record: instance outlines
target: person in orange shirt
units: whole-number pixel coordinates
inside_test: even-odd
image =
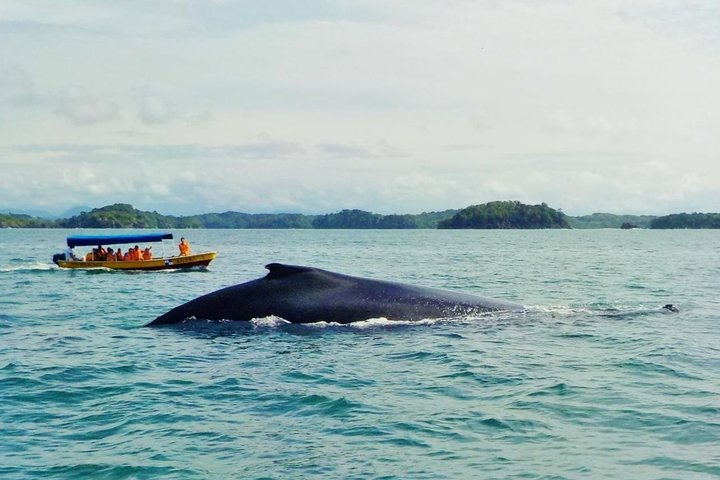
[[[178,244],[179,250],[179,256],[187,256],[191,254],[190,249],[189,243],[186,241],[185,237],[181,237],[181,241],[179,245]]]
[[[152,258],[151,247],[148,247],[143,250],[142,257],[143,260],[151,260]]]
[[[118,261],[123,261],[124,258],[120,248],[118,248],[115,255],[116,256],[115,260]]]

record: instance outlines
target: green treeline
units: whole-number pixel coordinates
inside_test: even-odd
[[[623,215],[600,213],[577,217],[570,217],[544,203],[540,205],[528,205],[515,201],[496,201],[459,210],[398,215],[383,215],[355,209],[320,215],[288,214],[250,214],[231,211],[188,216],[171,216],[137,210],[128,204],[116,204],[94,209],[69,218],[54,220],[15,214],[0,214],[0,228],[129,228],[162,229],[222,228],[235,229],[407,229],[464,229],[468,228],[491,229],[560,228],[611,228],[632,227],[661,229],[678,228],[720,228],[720,214],[714,213],[675,214],[662,217]]]
[[[157,212],[149,212],[137,210],[129,204],[116,204],[91,210],[70,218],[55,220],[47,220],[25,215],[0,215],[0,228],[103,228],[184,229],[199,228],[218,229],[222,228],[237,229],[400,229],[437,228],[438,222],[451,217],[457,210],[449,210],[442,212],[427,212],[415,215],[382,215],[359,210],[345,210],[335,213],[320,215],[288,214],[251,214],[236,212],[213,213],[180,217],[162,215]]]
[[[36,217],[32,217],[28,215],[0,214],[0,228],[52,228],[57,226],[55,222],[51,220],[47,220]]]
[[[567,216],[560,211],[550,208],[547,204],[535,205],[528,205],[515,201],[496,201],[480,205],[470,206],[456,213],[452,218],[439,222],[438,228],[447,229],[531,229],[554,228],[569,228]]]
[[[618,215],[606,213],[594,213],[590,215],[572,217],[568,217],[571,228],[576,229],[616,228],[622,228],[623,224],[628,224],[638,228],[650,228],[652,221],[658,217],[646,215]]]
[[[720,228],[720,213],[680,213],[656,218],[651,223],[650,228],[657,229],[715,229]]]
[[[438,222],[451,217],[457,211],[451,210],[440,212],[433,212],[414,215],[407,214],[403,215],[382,215],[359,210],[342,210],[341,212],[316,216],[312,223],[312,228],[323,229],[398,229],[437,228]]]

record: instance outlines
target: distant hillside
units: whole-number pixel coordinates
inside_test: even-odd
[[[0,214],[0,228],[51,228],[56,226],[54,221],[23,214]]]
[[[423,229],[450,228],[491,228],[512,229],[535,228],[575,228],[579,229],[635,227],[660,229],[675,228],[720,228],[720,213],[682,213],[660,217],[598,213],[584,216],[570,217],[545,205],[526,205],[516,201],[498,201],[468,207],[461,210],[449,210],[416,214],[398,214],[384,215],[355,209],[320,215],[310,215],[290,213],[270,214],[251,214],[231,211],[188,216],[169,216],[154,212],[141,211],[128,204],[116,204],[83,211],[68,218],[52,219],[18,213],[0,213],[0,228],[124,228],[169,229],[177,228],[238,229],[252,228],[263,229]]]
[[[716,229],[720,228],[720,213],[679,213],[656,218],[652,221],[650,227],[654,229]]]
[[[528,205],[515,201],[496,201],[480,205],[471,206],[461,210],[452,217],[439,223],[439,228],[448,229],[534,229],[557,228],[570,228],[566,215],[559,211],[553,209],[544,203],[540,205]]]
[[[128,204],[116,204],[90,210],[70,218],[58,220],[53,226],[65,228],[152,228],[159,229],[182,228],[218,228],[241,229],[249,228],[270,229],[307,229],[311,228],[326,229],[398,229],[437,228],[438,222],[451,217],[457,210],[449,210],[442,212],[427,212],[415,215],[383,215],[357,210],[344,210],[340,212],[324,215],[282,214],[251,214],[236,212],[212,213],[199,215],[175,217],[162,215],[156,212],[148,212],[137,210]]]
[[[214,213],[177,218],[194,228],[228,228],[235,229],[258,228],[281,229],[301,229],[312,228],[312,222],[315,217],[301,214],[251,214],[229,211],[222,213]]]
[[[639,228],[650,228],[651,221],[657,217],[646,215],[641,216],[635,215],[618,215],[606,213],[594,213],[590,215],[571,217],[567,217],[571,228],[578,229],[620,228],[625,224],[635,225]]]
[[[441,212],[426,212],[416,215],[405,214],[401,215],[394,214],[390,215],[382,215],[360,210],[342,210],[341,212],[317,216],[312,223],[312,228],[325,229],[400,229],[437,228],[439,221],[451,218],[456,211],[452,210]]]

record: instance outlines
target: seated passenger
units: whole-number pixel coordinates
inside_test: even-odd
[[[106,251],[105,261],[115,261],[115,254],[113,248],[108,248],[107,253]]]
[[[94,260],[99,261],[104,261],[106,258],[107,253],[105,249],[100,245],[99,244],[96,250],[94,250],[95,256]]]
[[[148,247],[143,250],[142,257],[143,260],[151,260],[152,258],[151,247]]]

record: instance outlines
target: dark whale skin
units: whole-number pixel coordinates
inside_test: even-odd
[[[244,321],[271,316],[276,316],[293,323],[334,322],[342,324],[383,317],[389,320],[415,321],[425,319],[452,317],[496,311],[523,311],[523,305],[473,295],[400,283],[349,276],[311,267],[297,266],[273,263],[266,266],[269,272],[265,277],[234,286],[224,288],[197,298],[175,308],[153,320],[146,326],[155,326],[180,323],[188,319],[209,320],[231,320]]]

